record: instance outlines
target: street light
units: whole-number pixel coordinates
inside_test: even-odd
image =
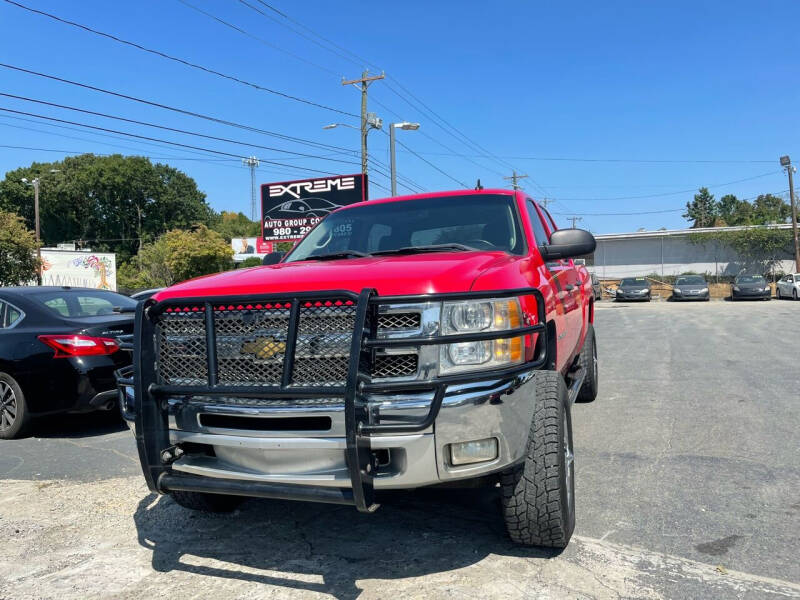
[[[25,178],[21,179],[22,183],[32,186],[34,189],[35,235],[37,243],[37,257],[39,265],[37,271],[37,285],[41,286],[41,241],[40,230],[39,201],[40,177],[37,177],[32,180]],[[61,170],[51,169],[49,173],[56,173]]]
[[[795,253],[795,272],[800,274],[800,240],[798,236],[797,215],[797,210],[793,185],[793,174],[797,169],[791,165],[791,161],[789,155],[785,155],[780,157],[779,161],[781,166],[786,170],[789,180],[789,190],[792,215],[791,216]]]
[[[365,127],[364,129],[343,123],[333,123],[323,126],[323,129],[333,129],[339,127],[346,127],[362,131],[361,147],[362,173],[367,174],[367,135],[371,129],[382,129],[383,120],[374,113],[367,113],[365,123]]]
[[[396,173],[395,138],[395,129],[412,130],[418,130],[420,126],[419,123],[403,122],[390,124],[390,161],[391,183],[391,196],[397,196],[396,183]]]

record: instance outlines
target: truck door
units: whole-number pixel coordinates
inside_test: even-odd
[[[547,274],[556,295],[556,305],[557,351],[559,367],[563,359],[569,356],[574,349],[580,330],[580,322],[576,333],[574,321],[575,315],[580,315],[580,311],[576,310],[576,302],[570,282],[570,269],[568,261],[551,261],[546,264]],[[549,232],[536,205],[531,199],[526,200],[526,206],[534,238],[537,245],[548,244],[550,240]],[[579,310],[580,306],[578,299],[577,307]]]
[[[567,337],[571,338],[570,351],[577,349],[583,327],[584,314],[582,309],[589,304],[583,298],[583,284],[579,272],[572,259],[558,261],[568,295],[565,299],[565,306],[570,332]],[[557,229],[555,222],[547,210],[537,206],[548,231],[548,235]]]

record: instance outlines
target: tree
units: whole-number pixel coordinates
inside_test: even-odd
[[[240,263],[239,268],[246,268],[258,266],[262,265],[262,258],[256,256],[252,256],[245,259]]]
[[[704,245],[711,242],[715,242],[733,249],[743,261],[742,267],[751,270],[755,270],[763,274],[773,271],[780,260],[791,257],[793,253],[793,235],[791,230],[785,229],[776,229],[762,226],[749,228],[737,231],[716,231],[690,234],[689,239],[691,243]]]
[[[41,177],[40,192],[41,229],[43,242],[47,245],[68,241],[82,241],[96,250],[117,252],[122,260],[136,253],[145,243],[174,228],[187,228],[196,223],[209,224],[214,215],[193,179],[173,168],[162,164],[152,164],[146,157],[100,156],[85,154],[50,163],[37,163],[8,172],[0,185],[0,208],[17,212],[25,219],[29,227],[33,225],[33,189],[21,182],[22,178]]]
[[[139,254],[118,270],[118,284],[127,290],[169,286],[181,281],[226,270],[233,267],[233,250],[220,234],[209,229],[204,225],[199,225],[190,230],[171,230],[152,243],[145,244]]]
[[[238,213],[226,211],[222,211],[219,215],[215,215],[210,227],[221,234],[230,243],[231,238],[261,236],[261,226],[260,222],[250,220],[247,216],[240,212]]]
[[[762,224],[785,223],[789,218],[791,214],[791,206],[781,198],[770,194],[762,194],[757,197],[753,204],[753,216],[755,224]]]
[[[39,263],[36,253],[37,245],[34,233],[25,227],[24,220],[17,214],[0,210],[0,286],[8,286],[25,284],[35,279],[38,273]]]
[[[698,192],[694,197],[693,201],[686,204],[687,211],[682,216],[688,220],[693,220],[692,228],[705,227],[713,227],[718,216],[718,207],[713,196],[706,187],[701,187]]]

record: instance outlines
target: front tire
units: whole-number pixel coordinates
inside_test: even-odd
[[[571,419],[566,385],[561,374],[555,371],[540,371],[535,374],[536,389],[535,408],[524,461],[501,473],[502,505],[504,518],[509,537],[516,543],[528,546],[563,548],[567,546],[575,527],[574,496],[574,467]]]
[[[593,324],[589,323],[585,340],[578,360],[579,364],[585,371],[585,378],[577,397],[577,402],[592,402],[597,398],[599,378],[598,371],[596,340]]]
[[[0,439],[14,439],[24,433],[30,419],[24,395],[19,385],[15,379],[6,373],[0,371]]]
[[[233,511],[236,508],[244,501],[244,497],[227,495],[185,491],[172,491],[168,493],[178,505],[191,510],[213,513],[225,513]]]
[[[798,300],[798,293],[796,289],[792,292],[793,301],[794,300]]]

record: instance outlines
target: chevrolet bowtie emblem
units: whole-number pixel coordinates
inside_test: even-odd
[[[242,343],[241,350],[241,354],[253,354],[258,359],[268,359],[278,354],[284,353],[286,345],[285,342],[279,342],[273,337],[261,337]]]

